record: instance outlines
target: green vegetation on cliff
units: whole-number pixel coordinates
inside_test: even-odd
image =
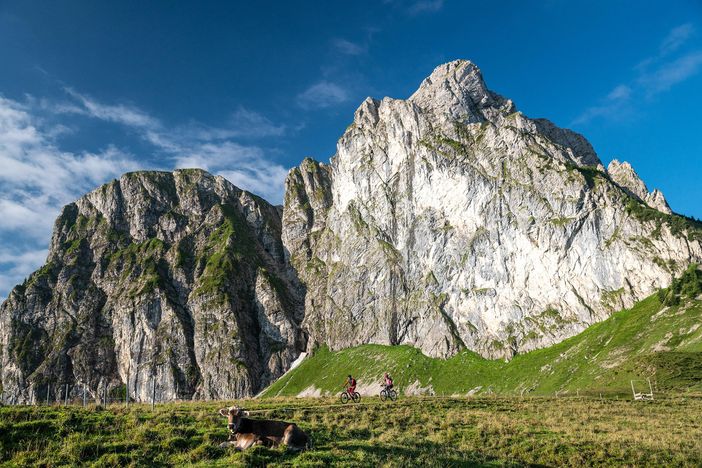
[[[226,294],[226,290],[231,284],[231,278],[236,276],[237,268],[242,264],[249,264],[254,267],[258,266],[261,262],[256,249],[255,240],[251,237],[250,228],[240,212],[228,205],[221,205],[223,220],[222,224],[210,234],[204,253],[203,261],[205,262],[204,271],[194,292],[195,295],[212,294]]]
[[[656,222],[656,227],[652,234],[656,237],[660,236],[661,225],[666,224],[669,228],[671,233],[676,236],[685,234],[688,239],[702,241],[702,222],[693,218],[677,214],[667,214],[652,208],[632,198],[630,198],[626,205],[626,209],[629,214],[644,222]]]

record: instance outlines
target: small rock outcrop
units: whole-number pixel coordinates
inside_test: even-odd
[[[621,163],[615,159],[608,164],[607,173],[613,181],[628,193],[640,201],[657,210],[667,214],[673,214],[663,194],[657,189],[649,193],[648,189],[643,181],[628,162]]]
[[[304,313],[300,284],[286,263],[281,238],[280,210],[263,200],[201,170],[179,170],[172,173],[142,172],[127,174],[65,207],[57,219],[46,265],[13,290],[0,309],[0,377],[5,394],[20,402],[44,400],[48,390],[51,398],[62,397],[66,384],[71,394],[80,394],[84,385],[93,399],[108,391],[112,396],[123,395],[128,382],[131,399],[149,400],[154,379],[159,400],[179,398],[235,398],[252,395],[282,374],[306,346],[306,337],[300,326]]]

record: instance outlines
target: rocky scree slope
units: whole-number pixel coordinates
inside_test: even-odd
[[[660,191],[651,194],[629,165],[615,162],[606,170],[585,137],[544,120],[525,117],[512,102],[487,89],[479,69],[470,62],[460,60],[438,66],[409,99],[365,99],[338,144],[329,165],[307,159],[287,177],[283,221],[283,241],[292,263],[306,287],[304,327],[310,332],[309,348],[325,343],[333,350],[367,343],[413,345],[432,357],[449,357],[466,348],[490,358],[507,357],[562,341],[668,284],[691,263],[702,260],[700,223],[671,213]]]
[[[231,398],[252,395],[283,373],[306,346],[305,334],[300,327],[304,312],[300,284],[285,262],[279,209],[247,192],[238,189],[224,179],[199,170],[180,170],[173,172],[131,172],[66,206],[57,220],[46,265],[13,290],[0,309],[0,380],[6,395],[12,395],[15,402],[41,401],[50,389],[51,398],[63,397],[63,385],[69,384],[71,394],[80,394],[84,383],[92,397],[101,396],[105,387],[116,396],[129,378],[130,395],[138,400],[150,399],[152,378],[156,378],[158,399],[183,398]]]

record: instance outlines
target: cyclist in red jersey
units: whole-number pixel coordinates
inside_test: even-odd
[[[393,388],[393,381],[392,379],[387,372],[384,375],[384,385],[387,390],[389,390]]]
[[[356,387],[356,379],[355,379],[349,374],[345,385],[346,385],[347,389],[347,393],[351,396],[354,394]]]

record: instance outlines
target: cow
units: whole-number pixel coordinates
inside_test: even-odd
[[[311,446],[309,436],[295,424],[281,421],[252,419],[245,417],[250,414],[237,406],[219,409],[219,414],[228,419],[228,427],[230,434],[229,441],[221,445],[234,445],[237,450],[244,450],[254,445],[263,445],[269,447],[275,447],[281,444],[285,444],[288,450],[301,451]]]
[[[235,450],[242,451],[255,445],[263,445],[267,447],[273,447],[272,442],[267,439],[263,439],[259,436],[252,433],[230,433],[228,440],[219,445],[222,448],[234,447]]]

